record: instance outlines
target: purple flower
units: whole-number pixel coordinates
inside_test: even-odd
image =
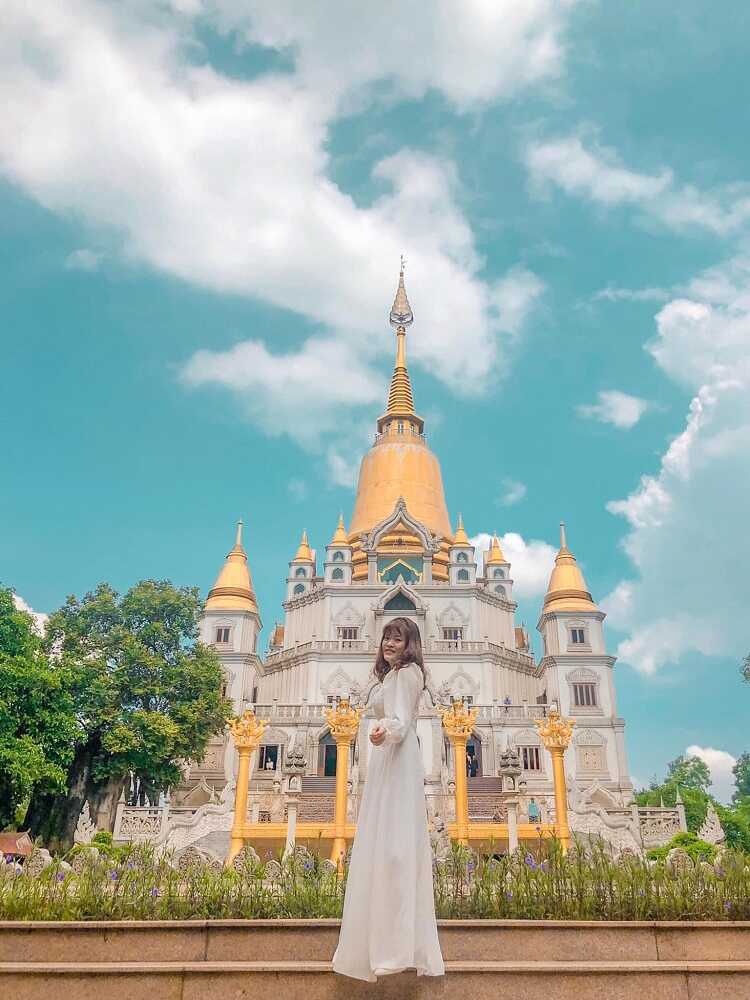
[[[473,872],[475,869],[475,865],[472,861],[467,864],[467,868],[468,872]]]
[[[307,871],[311,870],[314,866],[312,861],[309,860],[304,862],[304,870]]]
[[[512,900],[513,896],[513,892],[511,891],[507,891],[505,894],[505,895],[508,900]]]
[[[114,881],[118,879],[118,873],[114,870],[110,872],[110,879]]]
[[[64,881],[65,877],[65,873],[63,872],[58,872],[56,875],[56,879],[59,883],[60,882]]]
[[[546,859],[542,861],[540,866],[541,870],[546,871],[547,869],[547,861]]]
[[[160,893],[158,888],[154,887],[155,888],[152,888],[150,893],[152,897],[158,897]]]
[[[533,857],[529,854],[527,854],[524,860],[525,864],[533,870],[536,870],[537,866],[535,861]]]
[[[724,904],[724,908],[725,912],[729,912],[730,911],[732,907],[732,903],[728,901],[727,900]]]

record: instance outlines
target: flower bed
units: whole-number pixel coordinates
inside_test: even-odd
[[[85,920],[275,918],[341,917],[345,880],[339,879],[331,862],[301,847],[289,858],[260,857],[250,848],[228,869],[190,849],[178,859],[156,854],[148,845],[121,849],[114,857],[92,851],[77,852],[71,863],[46,859],[37,851],[22,870],[11,864],[0,865],[0,920]],[[653,862],[631,855],[611,859],[602,845],[572,849],[565,857],[556,841],[542,841],[532,852],[507,856],[482,856],[454,844],[449,855],[433,864],[436,910],[439,918],[622,920],[750,920],[750,860],[745,854],[723,851],[714,864],[694,862],[683,852],[673,852],[665,862]]]

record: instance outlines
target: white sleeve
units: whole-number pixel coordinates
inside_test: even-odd
[[[385,715],[380,723],[384,728],[386,733],[384,743],[400,743],[404,738],[416,712],[418,703],[418,694],[422,686],[422,672],[418,665],[412,664],[397,670],[393,683],[383,686]]]

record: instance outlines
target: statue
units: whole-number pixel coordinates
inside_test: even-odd
[[[90,845],[98,829],[91,819],[89,805],[87,800],[85,800],[79,816],[76,828],[74,834],[74,843],[80,845]]]

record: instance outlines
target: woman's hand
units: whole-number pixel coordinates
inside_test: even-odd
[[[378,724],[371,732],[369,737],[372,744],[379,747],[385,740],[386,732],[384,727]]]

